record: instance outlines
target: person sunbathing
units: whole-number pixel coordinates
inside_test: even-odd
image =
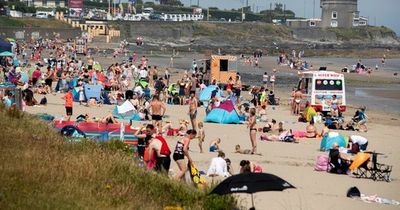
[[[248,160],[242,160],[240,163],[240,173],[262,173],[262,167],[259,165],[253,162],[251,162]]]
[[[179,124],[180,122],[180,125],[178,131],[178,135],[183,136],[185,136],[188,129],[188,124],[190,123],[186,120],[180,120]]]
[[[309,138],[313,138],[317,137],[318,134],[317,129],[315,126],[313,121],[311,120],[309,124],[306,128],[306,137]]]
[[[102,118],[98,118],[94,117],[91,119],[89,115],[90,114],[86,114],[85,116],[84,114],[84,122],[102,123],[109,124],[118,124],[118,121],[111,115],[113,114],[110,114]],[[82,115],[78,116],[78,119],[80,116]]]

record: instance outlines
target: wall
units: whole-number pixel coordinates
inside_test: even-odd
[[[342,27],[349,28],[353,26],[353,13],[357,11],[357,0],[321,0],[322,16],[322,27],[331,27],[331,23],[332,19],[332,11],[336,11],[337,13],[337,17],[336,21],[338,22],[338,27]]]
[[[138,36],[147,37],[151,37],[161,39],[167,41],[172,41],[177,40],[183,38],[192,38],[194,30],[193,29],[193,22],[150,22],[142,21],[140,22],[125,22],[119,26],[121,33],[121,38],[126,39],[129,41],[134,41]]]
[[[69,29],[64,29],[42,28],[29,28],[25,27],[23,28],[5,27],[1,27],[0,25],[0,36],[3,37],[14,37],[18,39],[23,39],[27,41],[28,41],[32,38],[36,38],[40,37],[47,38],[54,38],[53,34],[56,33],[60,34],[60,37],[64,39],[70,38],[74,38],[81,35],[81,31],[82,30],[73,28]]]
[[[293,32],[293,37],[296,39],[308,41],[319,42],[335,42],[338,40],[336,34],[336,33],[319,29],[317,27],[316,29],[304,28],[303,29],[299,28],[300,29],[293,29],[292,34]]]

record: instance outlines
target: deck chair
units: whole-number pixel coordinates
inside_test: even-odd
[[[383,181],[390,182],[390,175],[392,170],[392,166],[384,164],[377,163],[377,154],[375,153],[373,153],[372,157],[372,161],[371,178],[375,181]]]

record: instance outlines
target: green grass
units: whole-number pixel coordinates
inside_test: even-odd
[[[396,35],[394,31],[389,28],[383,26],[381,27],[370,26],[366,26],[364,27],[344,28],[330,28],[326,30],[331,31],[335,33],[339,40],[347,41],[352,40],[369,40],[373,38],[375,36],[379,34],[383,36],[391,36],[396,37]]]
[[[203,191],[172,180],[165,176],[145,171],[137,167],[131,157],[126,154],[124,145],[119,142],[114,142],[99,144],[95,142],[85,141],[78,143],[73,143],[54,132],[49,125],[27,114],[0,106],[0,126],[2,130],[0,134],[0,209],[161,209],[167,206],[181,206],[187,209],[232,209],[236,204],[236,200],[231,196],[207,196],[208,189]]]
[[[25,25],[22,21],[12,18],[1,16],[0,17],[0,26],[7,27],[23,27]]]
[[[45,28],[70,28],[72,27],[68,24],[58,20],[51,19],[47,19],[27,18],[16,18],[6,17],[0,16],[0,26],[5,27],[24,27]]]

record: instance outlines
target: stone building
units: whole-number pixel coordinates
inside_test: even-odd
[[[321,19],[312,18],[312,19],[286,19],[286,25],[292,28],[308,28],[323,27],[321,28],[337,27],[348,28],[360,26],[364,26],[368,25],[368,19],[359,15],[358,6],[358,0],[320,0],[321,14]]]
[[[321,27],[325,28],[332,27],[338,27],[349,28],[355,26],[359,26],[359,20],[360,18],[358,8],[358,0],[320,0],[320,6],[322,10],[321,19]]]

